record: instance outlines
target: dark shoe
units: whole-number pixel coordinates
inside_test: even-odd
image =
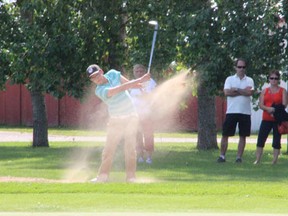
[[[130,178],[126,180],[128,184],[129,183],[135,183],[136,182],[136,178]]]
[[[224,158],[220,157],[217,159],[218,164],[219,163],[227,162],[226,161]]]
[[[242,163],[242,159],[241,158],[237,158],[235,162],[236,163]]]

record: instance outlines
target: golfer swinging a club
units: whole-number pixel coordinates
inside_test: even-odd
[[[136,173],[136,140],[138,120],[137,113],[130,96],[127,90],[133,88],[142,88],[142,83],[147,81],[151,78],[149,72],[137,79],[129,81],[128,79],[121,75],[121,72],[112,69],[105,73],[98,65],[94,64],[88,67],[86,71],[91,81],[96,84],[95,94],[107,105],[110,118],[107,125],[107,137],[105,146],[102,153],[102,161],[99,169],[97,178],[92,179],[91,182],[107,182],[109,178],[109,175],[112,164],[115,151],[122,138],[125,140],[124,148],[125,156],[126,180],[128,182],[134,182],[136,179],[135,171]]]

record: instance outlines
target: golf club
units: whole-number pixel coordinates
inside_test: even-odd
[[[155,26],[154,28],[154,32],[153,37],[151,50],[149,64],[148,63],[148,68],[147,72],[150,73],[150,70],[152,62],[153,55],[155,43],[158,29],[158,22],[154,20],[150,21],[149,20],[149,24]]]

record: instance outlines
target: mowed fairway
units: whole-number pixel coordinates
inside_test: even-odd
[[[0,213],[0,216],[148,216],[146,215],[153,216],[263,216],[263,214],[249,213],[174,213],[156,213],[152,212],[146,213],[131,212],[119,213],[112,212],[106,213],[84,213],[78,212],[62,213],[56,212],[50,213],[44,212],[46,213],[38,213],[28,212],[24,213],[6,212],[4,213]],[[287,214],[265,214],[265,216],[270,216],[275,215],[280,216],[284,216]]]
[[[123,152],[121,146],[119,146],[112,169],[110,182],[105,184],[91,184],[88,179],[95,178],[100,161],[103,143],[91,142],[51,142],[49,148],[31,148],[29,143],[25,142],[9,143],[0,143],[0,216],[33,215],[57,215],[68,216],[75,215],[84,216],[97,215],[101,216],[148,215],[199,215],[203,216],[218,215],[288,215],[288,157],[286,153],[286,142],[283,146],[282,154],[277,165],[271,165],[272,157],[271,143],[267,143],[264,154],[262,163],[258,165],[253,165],[255,150],[255,144],[247,144],[243,164],[234,164],[237,144],[229,144],[226,164],[215,163],[219,153],[219,150],[197,151],[195,143],[160,142],[156,143],[153,165],[139,164],[137,173],[138,181],[132,184],[125,183]]]

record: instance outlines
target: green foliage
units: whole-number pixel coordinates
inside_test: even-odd
[[[78,71],[83,71],[83,67],[80,63],[82,53],[78,53],[81,42],[78,36],[77,23],[77,10],[62,1],[17,1],[17,5],[9,4],[5,5],[9,10],[10,23],[7,23],[6,34],[8,30],[12,30],[11,37],[7,38],[2,48],[7,50],[10,55],[5,57],[9,59],[9,67],[6,65],[1,65],[1,70],[3,67],[13,83],[25,83],[30,91],[37,91],[50,93],[58,98],[63,96],[67,93],[79,97],[81,94],[78,89],[83,87],[85,83]]]
[[[179,51],[178,47],[179,39],[179,32],[186,31],[183,25],[186,22],[185,17],[188,13],[193,14],[199,7],[202,1],[193,0],[187,1],[183,5],[183,1],[177,0],[159,1],[144,0],[140,1],[131,1],[127,2],[128,15],[130,14],[127,25],[127,43],[129,47],[129,58],[128,66],[137,63],[141,63],[148,66],[152,42],[154,27],[147,23],[151,20],[158,20],[159,25],[153,58],[152,71],[153,76],[157,79],[162,79],[165,75],[164,71],[168,69],[171,62],[177,60],[177,56],[182,54]]]
[[[255,79],[256,87],[260,88],[265,80],[260,76],[267,74],[268,71],[274,68],[282,69],[286,64],[287,55],[284,49],[282,40],[287,38],[287,30],[285,27],[275,28],[279,19],[275,19],[275,14],[281,14],[281,8],[276,7],[277,1],[259,1],[223,0],[219,0],[213,5],[207,1],[207,5],[205,5],[193,15],[187,16],[186,29],[188,31],[183,31],[181,35],[181,60],[193,66],[201,71],[203,80],[210,89],[211,93],[218,94],[217,89],[222,89],[225,77],[233,73],[233,59],[243,57],[249,61],[248,75],[252,76]]]
[[[126,31],[127,9],[125,4],[121,1],[88,1],[83,4],[86,4],[86,8],[82,10],[83,16],[81,20],[82,25],[83,29],[82,36],[87,40],[84,45],[87,46],[87,51],[91,56],[89,60],[93,63],[97,63],[103,66],[104,69],[110,69],[111,67],[120,70],[125,63],[126,55],[125,56],[127,47],[125,43]]]
[[[29,90],[35,89],[52,94],[57,97],[61,97],[66,93],[80,98],[83,93],[83,88],[87,80],[82,75],[88,64],[95,63],[102,65],[105,70],[112,67],[125,70],[129,73],[132,64],[137,63],[147,64],[149,60],[153,30],[148,24],[148,20],[158,20],[160,28],[157,37],[153,61],[154,75],[159,78],[163,76],[162,71],[168,68],[170,63],[175,60],[179,52],[177,43],[179,42],[178,32],[186,31],[183,25],[186,20],[186,15],[198,9],[202,3],[198,1],[191,1],[184,5],[179,1],[166,1],[166,2],[146,0],[125,2],[121,1],[53,1],[29,1],[23,0],[14,4],[6,4],[5,8],[10,10],[6,14],[12,22],[7,22],[7,28],[2,27],[6,32],[11,29],[13,37],[4,38],[6,43],[1,50],[8,50],[11,55],[4,56],[9,66],[1,63],[1,68],[8,70],[4,73],[10,77],[14,83],[26,83]]]
[[[83,74],[89,64],[98,63],[106,70],[112,67],[129,73],[133,63],[148,64],[154,28],[148,25],[148,20],[157,20],[159,25],[152,68],[155,77],[161,79],[172,61],[176,61],[201,71],[203,80],[214,94],[218,94],[223,85],[226,76],[233,73],[233,60],[238,57],[244,57],[250,61],[248,73],[253,77],[258,88],[262,85],[265,80],[259,76],[265,74],[272,68],[283,68],[286,64],[287,56],[283,48],[283,39],[287,38],[287,31],[285,27],[276,28],[277,22],[276,15],[285,16],[287,12],[287,2],[283,1],[283,7],[277,5],[278,1],[248,1],[241,0],[195,1],[184,2],[179,0],[159,1],[146,0],[136,1],[67,1],[31,1],[23,0],[13,4],[5,4],[1,6],[1,30],[0,37],[2,42],[0,55],[1,79],[0,83],[2,87],[8,76],[16,83],[26,83],[29,90],[38,89],[60,98],[66,93],[78,97],[83,96],[83,88],[87,83],[87,79]]]
[[[10,44],[7,44],[8,39],[12,37],[12,33],[10,27],[13,23],[11,18],[9,15],[9,8],[0,1],[0,18],[1,22],[0,29],[0,37],[1,41],[0,46],[0,89],[4,88],[4,86],[8,78],[7,75],[9,71],[8,69],[9,67],[11,53],[7,47]]]
[[[8,50],[12,55],[5,58],[11,57],[5,62],[9,62],[9,67],[1,63],[1,68],[5,68],[6,72],[14,83],[26,83],[29,90],[36,90],[44,93],[48,93],[60,98],[67,93],[75,97],[80,97],[83,95],[84,87],[87,83],[87,78],[84,74],[88,65],[94,63],[103,64],[105,69],[111,66],[118,67],[123,60],[123,56],[117,54],[123,53],[123,47],[120,43],[118,30],[122,24],[122,19],[118,18],[122,12],[118,10],[120,1],[116,4],[107,2],[100,4],[100,2],[84,1],[18,1],[15,7],[11,3],[4,6],[12,8],[8,15],[13,22],[14,27],[7,22],[7,29],[13,29],[13,36],[7,39],[1,50]],[[108,13],[105,9],[110,8]]]

